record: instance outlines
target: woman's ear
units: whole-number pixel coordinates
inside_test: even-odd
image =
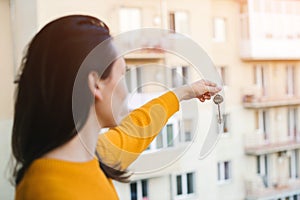
[[[103,98],[102,91],[103,93],[102,88],[103,88],[101,84],[102,84],[102,83],[99,76],[97,72],[93,71],[89,73],[88,78],[88,85],[90,89],[91,92],[97,100],[102,100]]]

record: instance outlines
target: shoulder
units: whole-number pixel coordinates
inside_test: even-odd
[[[16,190],[16,195],[15,199],[18,200],[22,199],[23,200],[36,199],[51,200],[55,199],[59,200],[72,199],[72,193],[73,195],[71,188],[73,187],[68,187],[68,185],[66,182],[60,181],[60,178],[55,177],[51,177],[47,174],[40,174],[40,176],[25,176],[21,182],[17,185]]]

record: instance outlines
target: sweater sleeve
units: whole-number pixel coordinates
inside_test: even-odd
[[[175,94],[171,90],[161,96],[150,101],[141,107],[133,111],[126,117],[122,121],[119,126],[110,129],[105,133],[99,136],[97,144],[97,151],[102,161],[107,165],[111,167],[119,167],[123,170],[127,168],[150,144],[164,126],[170,117],[179,110],[179,102]]]

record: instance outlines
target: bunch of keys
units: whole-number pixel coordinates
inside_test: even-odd
[[[214,96],[213,101],[216,105],[217,103],[218,109],[218,123],[221,124],[222,122],[220,108],[220,103],[224,102],[223,101],[223,97],[220,95],[218,94]]]

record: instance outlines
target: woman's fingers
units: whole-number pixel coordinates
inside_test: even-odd
[[[217,85],[211,82],[207,83],[206,81],[205,84],[205,85],[209,85],[211,86],[206,86],[205,89],[206,92],[203,94],[197,97],[201,102],[204,102],[206,100],[210,100],[212,96],[213,96],[217,93],[221,91],[222,89],[221,87],[217,87]],[[212,86],[213,85],[215,86]]]
[[[211,81],[207,80],[203,80],[203,81],[206,86],[210,86],[215,87],[217,86],[217,84]]]
[[[212,98],[209,96],[204,96],[205,100],[210,100]]]
[[[195,94],[195,96],[200,96],[206,94],[204,93],[209,93],[211,97],[212,96],[217,93],[221,91],[222,88],[217,86],[217,84],[213,82],[206,80],[201,80],[192,84],[192,87]]]
[[[221,91],[223,89],[221,87],[213,86],[206,86],[205,88],[206,92],[205,93],[215,94]]]
[[[206,93],[198,97],[197,98],[202,102],[204,102],[206,100],[210,100],[211,98],[211,97],[210,93]]]
[[[176,95],[179,100],[188,100],[193,98],[197,98],[202,102],[204,102],[206,100],[210,100],[212,96],[221,91],[223,89],[220,87],[218,87],[216,83],[206,80],[200,80],[195,82],[190,85],[185,85],[174,89],[173,91]]]
[[[209,92],[205,92],[207,93],[203,94],[203,96],[206,100],[210,100],[211,98],[211,94]]]
[[[197,98],[202,102],[206,101],[204,100],[206,99],[202,96],[198,97]]]

